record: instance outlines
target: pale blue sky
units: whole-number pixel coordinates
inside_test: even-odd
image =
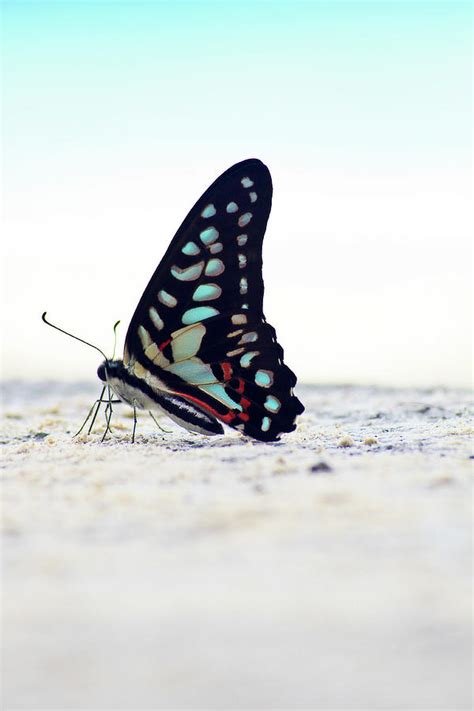
[[[469,383],[471,79],[471,3],[465,2],[117,2],[15,2],[3,2],[4,45],[3,80],[4,161],[6,316],[10,337],[5,343],[4,372],[6,376],[95,377],[95,355],[47,330],[37,321],[43,309],[67,327],[107,348],[112,323],[121,316],[125,329],[140,293],[189,207],[213,179],[232,163],[256,155],[269,165],[275,183],[274,206],[265,244],[266,311],[284,346],[290,366],[307,382]]]

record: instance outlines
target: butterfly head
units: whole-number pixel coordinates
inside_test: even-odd
[[[119,377],[123,371],[124,366],[122,360],[113,360],[105,359],[99,366],[97,370],[97,374],[99,378],[103,383],[107,383],[110,379]]]
[[[103,383],[107,382],[107,369],[108,361],[103,361],[105,362],[101,363],[97,370],[97,374],[99,378]]]

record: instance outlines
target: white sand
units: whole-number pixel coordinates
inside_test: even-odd
[[[307,408],[298,430],[273,446],[245,441],[237,433],[211,439],[191,435],[164,420],[173,433],[162,436],[148,417],[140,418],[137,443],[130,444],[131,422],[123,405],[116,408],[114,436],[101,445],[98,434],[72,441],[71,434],[84,416],[96,392],[80,386],[8,384],[6,391],[3,443],[4,486],[3,605],[3,709],[469,709],[471,704],[471,502],[468,394],[462,391],[410,391],[361,388],[300,388],[299,394]]]

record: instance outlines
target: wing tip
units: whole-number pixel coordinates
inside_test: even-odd
[[[255,157],[251,157],[242,160],[234,164],[227,169],[223,175],[244,169],[257,168],[262,171],[262,169],[270,175],[269,167],[260,159]]]

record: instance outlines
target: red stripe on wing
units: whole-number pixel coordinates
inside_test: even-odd
[[[166,348],[166,346],[170,344],[172,339],[170,338],[168,339],[159,345],[159,350],[162,351]]]
[[[206,403],[202,401],[197,398],[190,395],[176,392],[175,394],[184,399],[189,400],[193,402],[206,411],[218,419],[228,424],[235,419],[236,415],[230,411],[227,414],[223,415],[219,413],[213,408]]]
[[[228,362],[222,362],[221,365],[224,380],[227,381],[231,378],[232,372],[232,367],[230,363]]]

